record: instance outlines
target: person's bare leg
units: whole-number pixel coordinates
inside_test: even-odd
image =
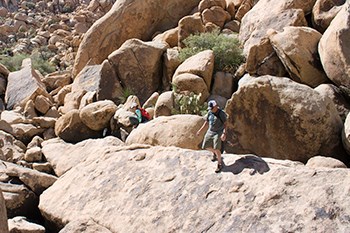
[[[218,165],[222,165],[222,160],[221,151],[216,149],[215,151],[214,149],[214,152],[216,155],[218,161]]]

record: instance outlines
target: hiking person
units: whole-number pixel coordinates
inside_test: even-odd
[[[151,117],[150,116],[148,112],[144,109],[139,107],[137,103],[133,102],[130,107],[130,110],[135,113],[135,116],[133,116],[129,117],[130,121],[134,128],[136,128],[139,124],[140,123],[144,123],[150,120]]]
[[[226,124],[227,116],[225,112],[219,108],[215,100],[208,101],[208,112],[205,116],[205,121],[201,127],[197,132],[198,137],[200,133],[208,124],[209,126],[203,141],[202,148],[211,151],[213,155],[212,161],[218,160],[217,169],[215,170],[216,174],[222,170],[222,162],[221,151],[222,141],[226,141]]]

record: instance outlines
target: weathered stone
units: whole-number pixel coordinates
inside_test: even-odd
[[[170,48],[176,47],[177,46],[179,41],[178,38],[178,27],[175,28],[171,29],[170,29],[160,34],[159,34],[152,39],[152,41],[156,41],[162,43],[167,43]]]
[[[47,93],[44,85],[40,79],[39,75],[32,68],[30,59],[24,59],[22,65],[23,68],[19,71],[11,72],[8,77],[8,83],[5,96],[5,100],[8,109],[11,109],[18,105],[23,107],[27,100],[34,99],[36,95],[40,95],[49,96],[49,94]]]
[[[175,87],[176,93],[184,94],[185,95],[191,93],[191,92],[197,95],[201,95],[200,98],[200,103],[204,103],[209,96],[209,91],[207,86],[202,77],[199,76],[194,74],[188,73],[183,73],[174,77],[172,83]]]
[[[240,41],[244,44],[244,54],[248,54],[251,47],[260,43],[260,40],[266,36],[268,30],[271,29],[278,31],[282,30],[285,26],[308,26],[304,15],[306,12],[310,12],[314,4],[315,0],[310,0],[306,1],[302,0],[293,1],[281,0],[261,0],[242,18],[239,36]],[[265,9],[269,9],[268,11]]]
[[[34,101],[35,109],[39,111],[40,113],[45,114],[52,106],[53,105],[49,98],[46,97],[41,95],[38,95],[35,99]]]
[[[199,149],[201,144],[202,139],[204,135],[204,130],[200,136],[201,137],[196,136],[196,133],[205,121],[202,117],[194,115],[183,115],[181,114],[179,115],[158,117],[151,121],[144,124],[140,124],[137,128],[132,131],[126,141],[126,144],[148,144],[153,146],[157,145],[168,146],[174,146],[183,148],[194,149]]]
[[[117,49],[127,40],[133,38],[137,38],[146,41],[150,40],[153,34],[158,31],[163,31],[167,29],[172,28],[177,24],[179,19],[189,13],[201,0],[170,0],[165,2],[161,0],[147,0],[143,1],[127,0],[121,0],[118,4],[114,4],[110,11],[96,22],[88,31],[85,35],[77,53],[73,71],[73,75],[77,75],[85,66],[87,63],[94,64],[100,64],[111,53]]]
[[[226,151],[248,151],[257,155],[283,159],[288,159],[305,162],[310,158],[316,155],[323,155],[340,159],[345,162],[347,159],[341,148],[340,141],[340,135],[342,127],[342,122],[336,109],[333,102],[328,98],[322,96],[317,92],[305,85],[299,84],[289,79],[270,76],[261,76],[263,77],[253,78],[244,82],[240,82],[238,91],[234,93],[226,106],[226,110],[229,116],[228,125],[228,140],[231,144],[236,143],[236,146],[227,146]]]
[[[99,224],[93,220],[91,219],[80,219],[78,220],[72,221],[67,224],[63,229],[58,232],[61,233],[69,233],[76,232],[93,233],[97,233],[95,232],[102,233],[113,233],[105,227]]]
[[[45,85],[48,91],[50,91],[54,90],[58,88],[62,88],[62,87],[67,85],[71,83],[72,81],[70,73],[66,72],[57,72],[49,74],[43,79],[43,82]]]
[[[145,108],[153,107],[155,106],[157,101],[159,97],[159,93],[157,92],[156,92],[152,94],[145,102],[142,107]]]
[[[309,159],[306,164],[307,167],[316,168],[347,168],[347,166],[342,162],[336,159],[327,157],[320,156],[316,156]]]
[[[205,27],[202,21],[201,17],[202,16],[198,13],[195,14],[183,17],[178,23],[179,30],[178,33],[178,38],[179,42],[178,46],[180,47],[184,47],[183,40],[185,40],[190,35],[202,33],[206,31]]]
[[[30,216],[34,214],[36,207],[37,209],[37,204],[39,200],[38,196],[23,184],[16,184],[16,179],[13,179],[14,184],[0,182],[0,188],[2,191],[4,196],[7,212],[7,216],[10,218],[17,216]]]
[[[166,45],[156,42],[146,42],[136,39],[129,39],[120,48],[109,55],[108,59],[118,76],[123,87],[131,90],[132,92],[137,94],[142,104],[153,92],[157,91],[161,83],[162,73],[161,61],[163,53],[166,49]]]
[[[171,91],[166,91],[168,92],[163,92],[159,97],[156,103],[155,108],[154,117],[164,116],[168,116],[172,115],[172,110],[174,107],[174,93]]]
[[[88,126],[91,129],[97,131],[102,130],[107,127],[109,126],[110,119],[112,118],[117,108],[117,107],[112,101],[108,100],[103,100],[105,101],[98,101],[91,104],[89,104],[81,109],[79,115],[80,113],[80,118],[84,124]]]
[[[317,0],[312,10],[312,23],[313,27],[322,33],[327,29],[331,22],[335,17],[341,9],[343,5],[346,1],[344,0]]]
[[[10,179],[17,179],[37,195],[39,196],[41,193],[54,183],[57,179],[55,176],[44,173],[39,172],[28,168],[22,167],[12,163],[7,162],[3,162],[0,166],[0,172],[7,175],[9,180]]]
[[[26,144],[30,142],[34,136],[39,134],[43,132],[45,130],[42,128],[37,127],[32,124],[19,123],[17,124],[12,124],[13,136],[17,139],[21,141]]]
[[[178,49],[176,49],[170,48],[172,49],[167,49],[165,53],[163,55],[163,61],[164,63],[163,68],[163,72],[162,85],[164,90],[170,90],[171,88],[171,84],[173,75],[176,69],[181,63],[179,57],[179,53]]]
[[[334,103],[342,120],[344,122],[350,110],[350,105],[347,100],[344,96],[342,91],[337,87],[335,85],[329,84],[322,84],[318,86],[314,89],[314,90],[318,92],[323,96],[325,97],[329,97]]]
[[[107,153],[98,156],[98,163],[90,160],[81,163],[72,169],[63,176],[40,197],[39,207],[44,217],[60,229],[66,225],[83,217],[92,219],[100,225],[112,232],[169,232],[175,229],[186,232],[279,232],[283,229],[307,232],[347,232],[350,226],[348,222],[343,220],[349,210],[349,196],[343,189],[350,181],[348,169],[308,168],[299,163],[262,158],[252,155],[240,155],[224,154],[225,165],[221,174],[214,174],[216,163],[210,163],[211,152],[187,150],[171,147],[161,147],[143,148],[135,147],[122,150],[112,149]]]
[[[325,82],[329,81],[322,67],[318,53],[318,44],[322,35],[317,31],[308,27],[286,27],[280,32],[274,32],[268,36],[271,43],[278,56],[284,65],[290,76],[294,81],[306,84],[312,87],[315,87]]]
[[[231,18],[230,14],[221,7],[217,6],[213,6],[212,8],[206,9],[202,12],[202,19],[204,24],[210,23],[214,23],[216,25],[221,28],[224,26],[225,22],[231,19]]]
[[[42,160],[42,152],[40,147],[33,147],[29,149],[28,149],[25,154],[24,159],[25,161],[30,162],[38,162]]]
[[[96,138],[101,136],[101,132],[96,131],[92,130],[83,123],[79,115],[79,110],[71,110],[71,111],[60,117],[57,121],[55,125],[55,134],[59,137],[68,142],[76,143],[77,142],[90,138]]]
[[[202,12],[206,9],[208,9],[214,6],[218,6],[222,8],[223,9],[227,8],[226,7],[226,1],[224,0],[201,0],[198,6],[198,9],[201,13]]]
[[[177,76],[181,74],[188,73],[196,75],[202,77],[207,87],[210,91],[212,78],[214,67],[214,55],[213,51],[209,50],[205,50],[194,55],[184,61],[176,70],[173,76],[173,79]]]
[[[110,147],[125,145],[122,141],[115,137],[109,136],[102,139],[91,139],[85,140],[76,144],[71,144],[64,141],[60,139],[56,138],[45,141],[42,145],[42,151],[44,155],[48,161],[52,166],[57,176],[61,176],[72,168],[91,157],[93,163],[97,155],[101,155],[112,148]]]
[[[8,223],[10,232],[16,232],[35,233],[45,233],[45,228],[42,226],[28,221],[27,218],[20,216],[18,216],[8,220]]]
[[[323,67],[329,79],[333,81],[338,87],[342,85],[350,89],[350,62],[349,64],[350,57],[350,53],[348,52],[350,49],[350,44],[348,39],[347,39],[350,32],[350,2],[346,2],[342,9],[332,21],[330,25],[324,33],[319,43],[319,53]]]
[[[120,81],[116,74],[114,69],[110,63],[106,60],[101,64],[103,65],[86,66],[79,74],[74,80],[72,87],[72,92],[77,92],[78,90],[82,90],[88,92],[96,92],[96,100],[102,100],[109,99],[113,101],[118,102],[119,98],[122,94],[122,88],[120,84]],[[80,99],[78,105],[78,107],[80,103]]]
[[[7,215],[6,210],[5,202],[2,191],[0,189],[0,232],[7,233],[9,232],[8,229]]]
[[[24,144],[21,142],[15,139],[12,135],[0,130],[0,160],[2,160],[12,162],[16,162],[22,159],[23,159],[26,148]]]
[[[232,74],[223,72],[216,72],[214,76],[214,80],[212,89],[211,93],[214,95],[219,95],[224,97],[227,99],[231,98],[233,92],[234,84],[234,78]]]

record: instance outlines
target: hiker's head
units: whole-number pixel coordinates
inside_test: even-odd
[[[215,100],[210,100],[208,103],[208,110],[213,111],[211,112],[216,112],[218,108],[218,106]]]

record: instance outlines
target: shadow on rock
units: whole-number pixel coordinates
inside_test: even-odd
[[[252,155],[247,155],[235,161],[233,164],[229,165],[224,165],[222,172],[231,172],[234,174],[238,174],[242,172],[245,168],[248,168],[253,169],[253,172],[250,174],[253,175],[257,172],[260,174],[262,174],[269,171],[270,169],[268,165],[264,160],[259,157]]]

